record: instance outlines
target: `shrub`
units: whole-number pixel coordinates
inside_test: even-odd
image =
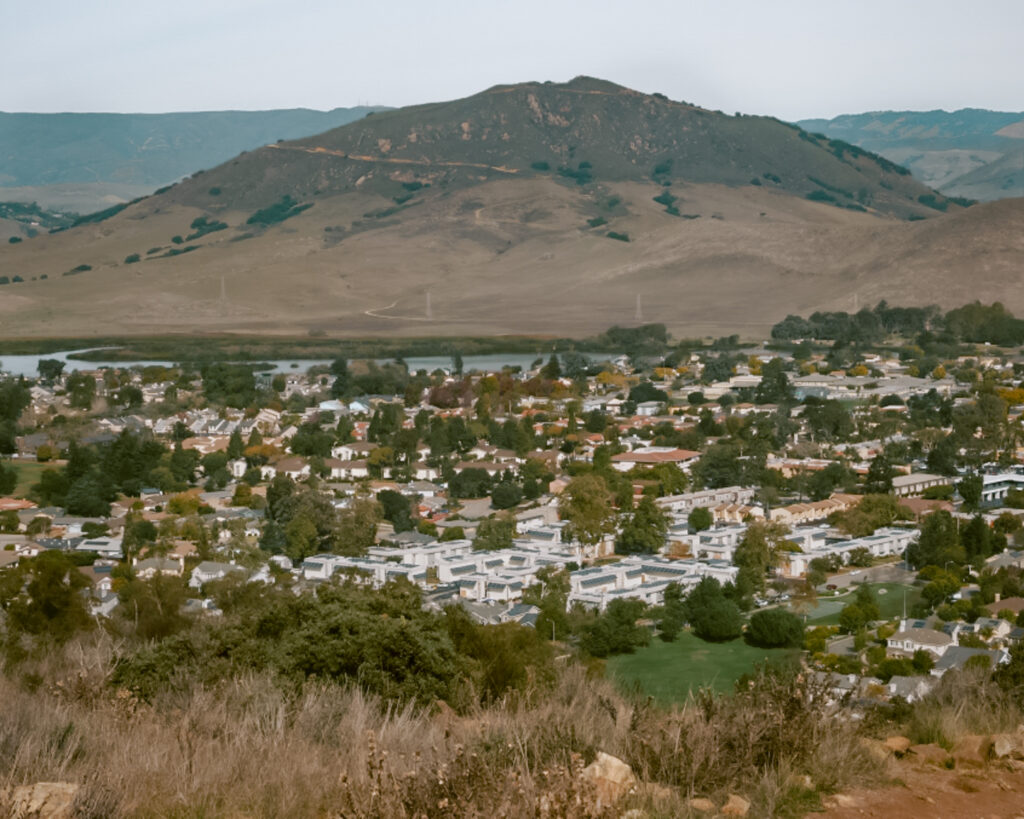
[[[140,254],[134,253],[127,256],[124,261],[125,264],[133,264],[139,262],[141,258]]]
[[[18,236],[12,236],[8,239],[9,244],[16,244],[22,242],[22,238]]]
[[[313,203],[298,204],[290,195],[283,195],[279,201],[263,209],[257,211],[248,218],[246,223],[254,225],[267,226],[282,222],[312,207]]]
[[[809,201],[834,203],[837,201],[834,197],[822,190],[815,190],[805,196]]]
[[[917,197],[917,201],[927,207],[943,212],[947,210],[948,206],[948,202],[944,200],[940,200],[933,194],[923,194]]]
[[[756,612],[751,616],[746,635],[747,641],[752,645],[764,648],[790,647],[797,648],[803,645],[804,626],[799,616],[783,609],[771,609]]]
[[[219,196],[222,192],[220,187],[214,187],[210,188],[208,192],[210,196]]]
[[[114,216],[119,213],[127,207],[129,203],[122,203],[94,213],[78,217],[72,224],[73,227],[85,224],[99,223]]]
[[[543,172],[550,171],[550,163],[546,161],[536,161],[531,164],[531,168],[535,170]]]
[[[624,242],[630,242],[630,236],[626,233],[621,233],[613,231],[609,231],[606,235],[608,238]]]
[[[587,224],[592,228],[602,226],[608,223],[606,218],[598,216],[587,220]]]
[[[209,221],[204,215],[193,220],[190,226],[195,232],[187,236],[185,241],[192,241],[210,233],[228,229],[228,224],[217,220]]]

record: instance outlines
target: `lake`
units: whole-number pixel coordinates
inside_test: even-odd
[[[85,361],[68,358],[68,356],[91,351],[87,349],[32,355],[10,355],[0,356],[0,370],[15,375],[34,377],[38,375],[38,362],[43,359],[55,359],[65,362],[65,372],[105,368],[123,368],[153,366],[172,366],[176,363],[168,360],[134,361]],[[519,353],[497,354],[465,355],[463,359],[464,371],[497,371],[507,366],[528,369],[538,357],[534,354]],[[329,365],[332,359],[281,359],[267,361],[271,368],[260,372],[276,373],[303,372],[312,367]],[[445,369],[452,367],[452,358],[448,356],[422,356],[404,358],[411,372],[424,369],[430,372],[438,368]],[[582,353],[592,362],[602,361],[617,357],[617,353]],[[395,360],[389,359],[377,359],[377,363],[382,364]]]

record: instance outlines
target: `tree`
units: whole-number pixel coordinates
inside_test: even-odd
[[[580,645],[590,656],[603,657],[623,653],[632,653],[636,648],[648,644],[651,635],[648,630],[636,624],[636,620],[643,614],[645,606],[641,601],[630,599],[615,599],[609,604],[605,612],[583,630],[580,639]]]
[[[14,492],[18,482],[18,472],[15,468],[0,461],[0,495],[9,495]]]
[[[453,499],[483,497],[489,494],[491,490],[492,482],[490,475],[487,470],[477,467],[470,467],[462,470],[449,481],[449,493]]]
[[[493,506],[498,509],[508,509],[517,506],[523,497],[523,490],[516,483],[509,481],[504,481],[497,484],[492,491],[491,497]]]
[[[148,580],[130,579],[117,591],[120,603],[117,613],[122,620],[132,623],[136,635],[144,639],[163,639],[180,631],[189,625],[190,619],[181,612],[189,591],[183,578],[158,573]]]
[[[688,515],[687,522],[691,530],[695,532],[700,532],[710,529],[713,524],[713,516],[711,510],[705,507],[696,507]]]
[[[747,641],[754,646],[765,648],[774,648],[785,647],[798,648],[803,646],[804,626],[800,617],[783,609],[771,609],[763,611],[757,611],[751,616],[746,634]]]
[[[46,551],[36,557],[21,561],[17,568],[9,572],[0,590],[0,603],[7,612],[8,627],[14,631],[46,636],[58,642],[64,642],[77,632],[91,627],[94,622],[88,612],[86,600],[82,592],[90,583],[64,552]]]
[[[242,457],[245,450],[245,444],[242,438],[240,430],[237,426],[230,435],[226,452],[229,459],[234,460]]]
[[[956,488],[963,500],[963,506],[966,511],[977,511],[980,506],[983,486],[983,477],[977,473],[966,477],[956,484]]]
[[[375,544],[378,524],[382,517],[382,505],[368,495],[356,495],[347,508],[340,511],[337,516],[337,526],[333,536],[333,549],[335,553],[352,556],[364,555]]]
[[[66,389],[71,407],[88,411],[92,406],[96,390],[96,380],[90,375],[76,371],[67,378]]]
[[[865,480],[865,493],[886,494],[891,493],[892,489],[893,467],[884,452],[879,452],[871,462]]]
[[[715,642],[728,641],[740,636],[742,632],[742,616],[739,608],[733,601],[726,598],[719,582],[715,578],[703,577],[691,591],[686,599],[685,606],[686,617],[694,634],[702,639]]]
[[[907,551],[907,559],[914,567],[919,569],[925,566],[943,566],[948,562],[963,564],[967,556],[961,544],[956,521],[949,512],[941,510],[929,514],[922,524],[920,537],[909,545]]]
[[[755,391],[755,402],[759,404],[766,404],[770,403],[783,404],[792,401],[792,390],[784,369],[784,364],[780,358],[775,358],[762,366],[762,379]]]
[[[478,525],[476,534],[471,547],[475,550],[497,550],[511,548],[515,534],[515,520],[495,517],[482,520]]]
[[[37,369],[40,379],[48,383],[52,383],[59,379],[65,367],[65,362],[57,359],[40,359],[37,363]]]
[[[664,546],[668,527],[668,518],[650,496],[644,496],[623,526],[616,543],[616,551],[621,554],[633,554],[637,553],[654,554]]]
[[[760,521],[756,521],[749,526],[734,553],[733,563],[749,576],[755,590],[764,589],[766,573],[778,563],[780,548],[789,529],[782,524]]]
[[[856,506],[838,514],[835,520],[835,525],[846,533],[854,537],[864,537],[874,533],[876,529],[889,525],[898,518],[899,510],[899,502],[895,496],[887,494],[869,494],[863,496]]]
[[[407,496],[393,490],[382,490],[377,495],[377,499],[380,505],[382,517],[393,524],[394,532],[398,533],[410,530],[414,528],[412,517],[412,502]]]
[[[541,368],[540,373],[541,377],[550,380],[555,380],[561,378],[561,366],[557,354],[552,353],[547,363]]]
[[[666,588],[663,595],[663,604],[661,608],[661,615],[658,625],[661,638],[668,643],[674,641],[686,620],[685,596],[680,586],[676,583],[670,583]]]
[[[611,496],[604,478],[594,473],[587,473],[573,478],[566,487],[559,499],[559,512],[561,519],[569,521],[572,536],[582,543],[590,545],[596,544],[606,535],[613,531],[615,522],[615,514],[611,507]]]

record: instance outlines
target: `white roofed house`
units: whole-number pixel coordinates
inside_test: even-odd
[[[956,645],[953,637],[941,631],[927,627],[926,620],[901,620],[900,630],[887,639],[888,648],[894,652],[908,656],[912,656],[917,650],[925,650],[937,657],[941,657],[950,647]]]
[[[226,563],[211,561],[203,561],[193,569],[189,582],[190,587],[198,589],[208,582],[221,579],[231,573],[243,573],[248,577],[250,573],[248,569],[233,563]]]

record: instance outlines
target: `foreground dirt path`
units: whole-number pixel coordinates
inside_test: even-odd
[[[831,819],[862,819],[866,817],[924,817],[934,819],[1024,819],[1024,771],[1011,771],[994,764],[979,770],[944,770],[915,763],[901,761],[893,765],[893,785],[882,789],[860,790],[825,798],[826,812],[809,815]]]

